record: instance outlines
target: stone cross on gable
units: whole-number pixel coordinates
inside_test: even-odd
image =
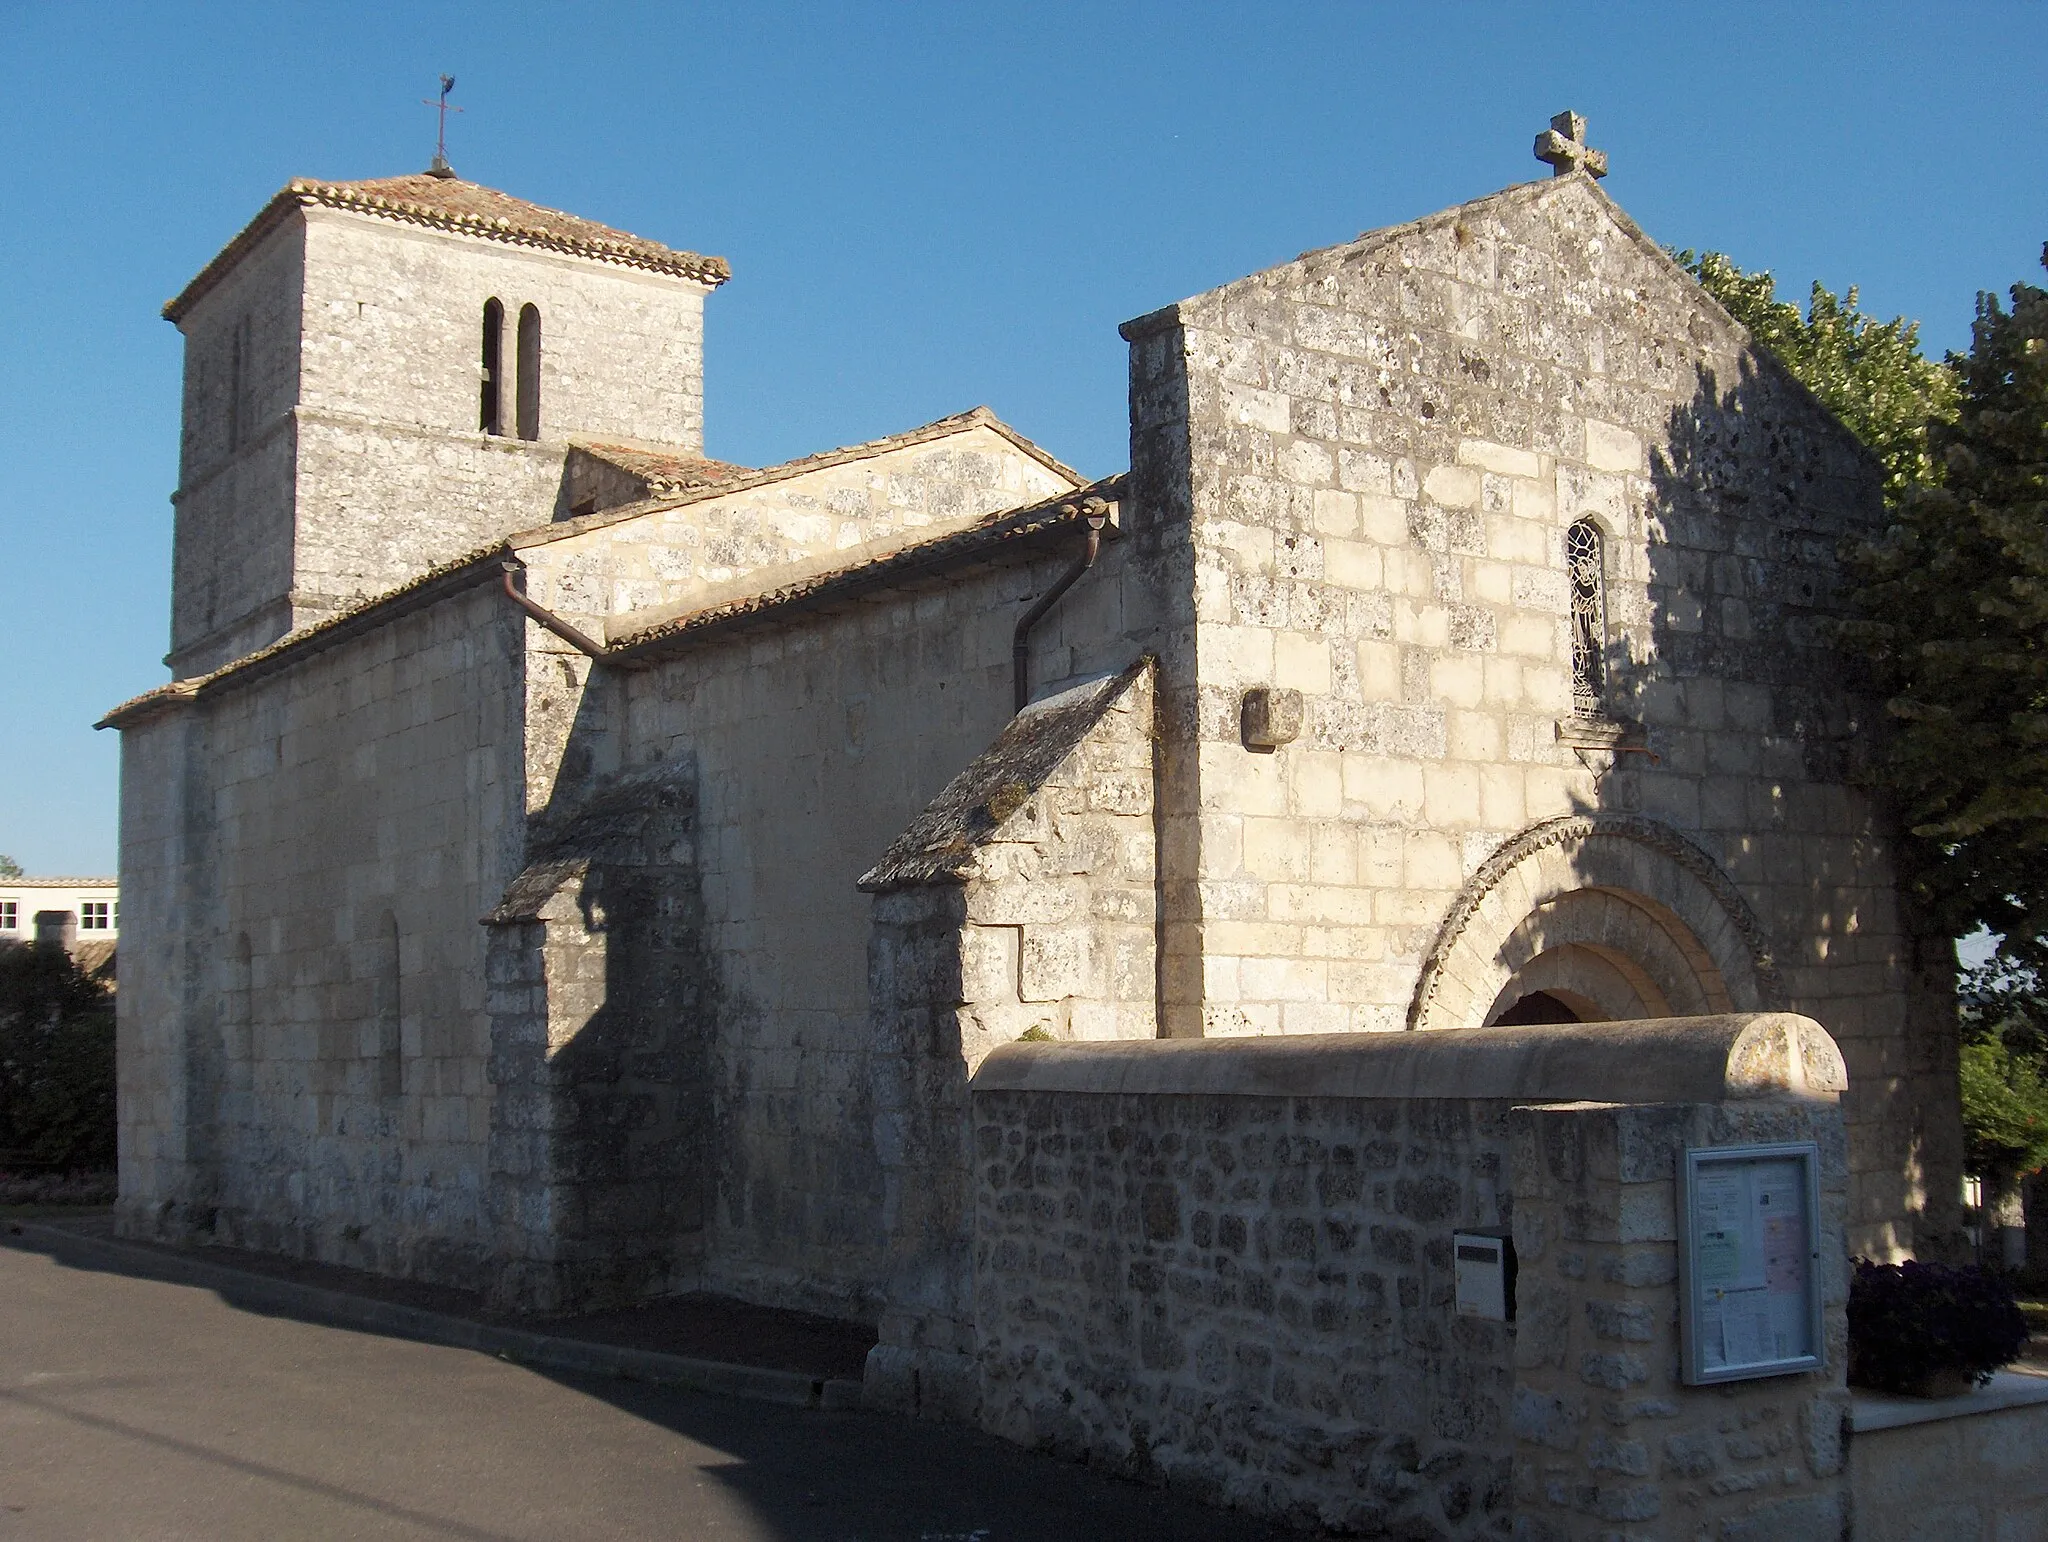
[[[1587,121],[1584,117],[1568,110],[1552,118],[1550,128],[1535,138],[1534,156],[1552,166],[1554,176],[1563,176],[1577,170],[1583,170],[1596,179],[1607,175],[1607,159],[1604,152],[1589,147],[1586,142]]]

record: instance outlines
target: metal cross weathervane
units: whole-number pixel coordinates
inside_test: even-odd
[[[1568,110],[1553,117],[1549,129],[1537,136],[1534,146],[1535,157],[1552,165],[1554,176],[1563,176],[1582,169],[1597,180],[1607,174],[1607,158],[1604,152],[1592,148],[1586,144],[1587,121],[1584,117]]]
[[[439,100],[422,99],[422,105],[437,106],[439,117],[436,152],[428,174],[438,177],[452,178],[456,175],[446,157],[446,114],[451,111],[460,113],[466,109],[451,104],[448,99],[455,83],[454,76],[443,74],[439,77],[441,83]]]

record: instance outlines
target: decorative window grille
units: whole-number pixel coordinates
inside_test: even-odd
[[[110,903],[105,901],[85,901],[81,905],[80,930],[110,930]]]
[[[1604,716],[1604,656],[1606,640],[1604,577],[1604,543],[1600,529],[1592,520],[1580,520],[1570,527],[1566,536],[1566,560],[1570,586],[1570,610],[1572,637],[1573,712],[1582,717]]]

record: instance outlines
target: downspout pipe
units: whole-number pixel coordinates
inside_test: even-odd
[[[1078,512],[1085,518],[1087,525],[1085,549],[1075,562],[1018,620],[1013,637],[1013,679],[1015,711],[1021,713],[1028,704],[1030,696],[1029,665],[1029,636],[1032,630],[1076,581],[1093,566],[1099,554],[1102,531],[1107,521],[1108,504],[1099,498],[1089,498],[1080,506]]]
[[[507,561],[503,565],[502,582],[503,592],[518,608],[548,631],[561,638],[592,658],[602,660],[606,655],[606,648],[569,623],[532,600],[515,585],[515,574],[524,570],[517,562]]]

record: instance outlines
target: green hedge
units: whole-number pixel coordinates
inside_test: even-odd
[[[0,944],[0,1169],[24,1167],[67,1171],[104,1170],[114,1167],[116,1150],[115,1019],[112,991],[83,973],[65,950],[49,945]]]

